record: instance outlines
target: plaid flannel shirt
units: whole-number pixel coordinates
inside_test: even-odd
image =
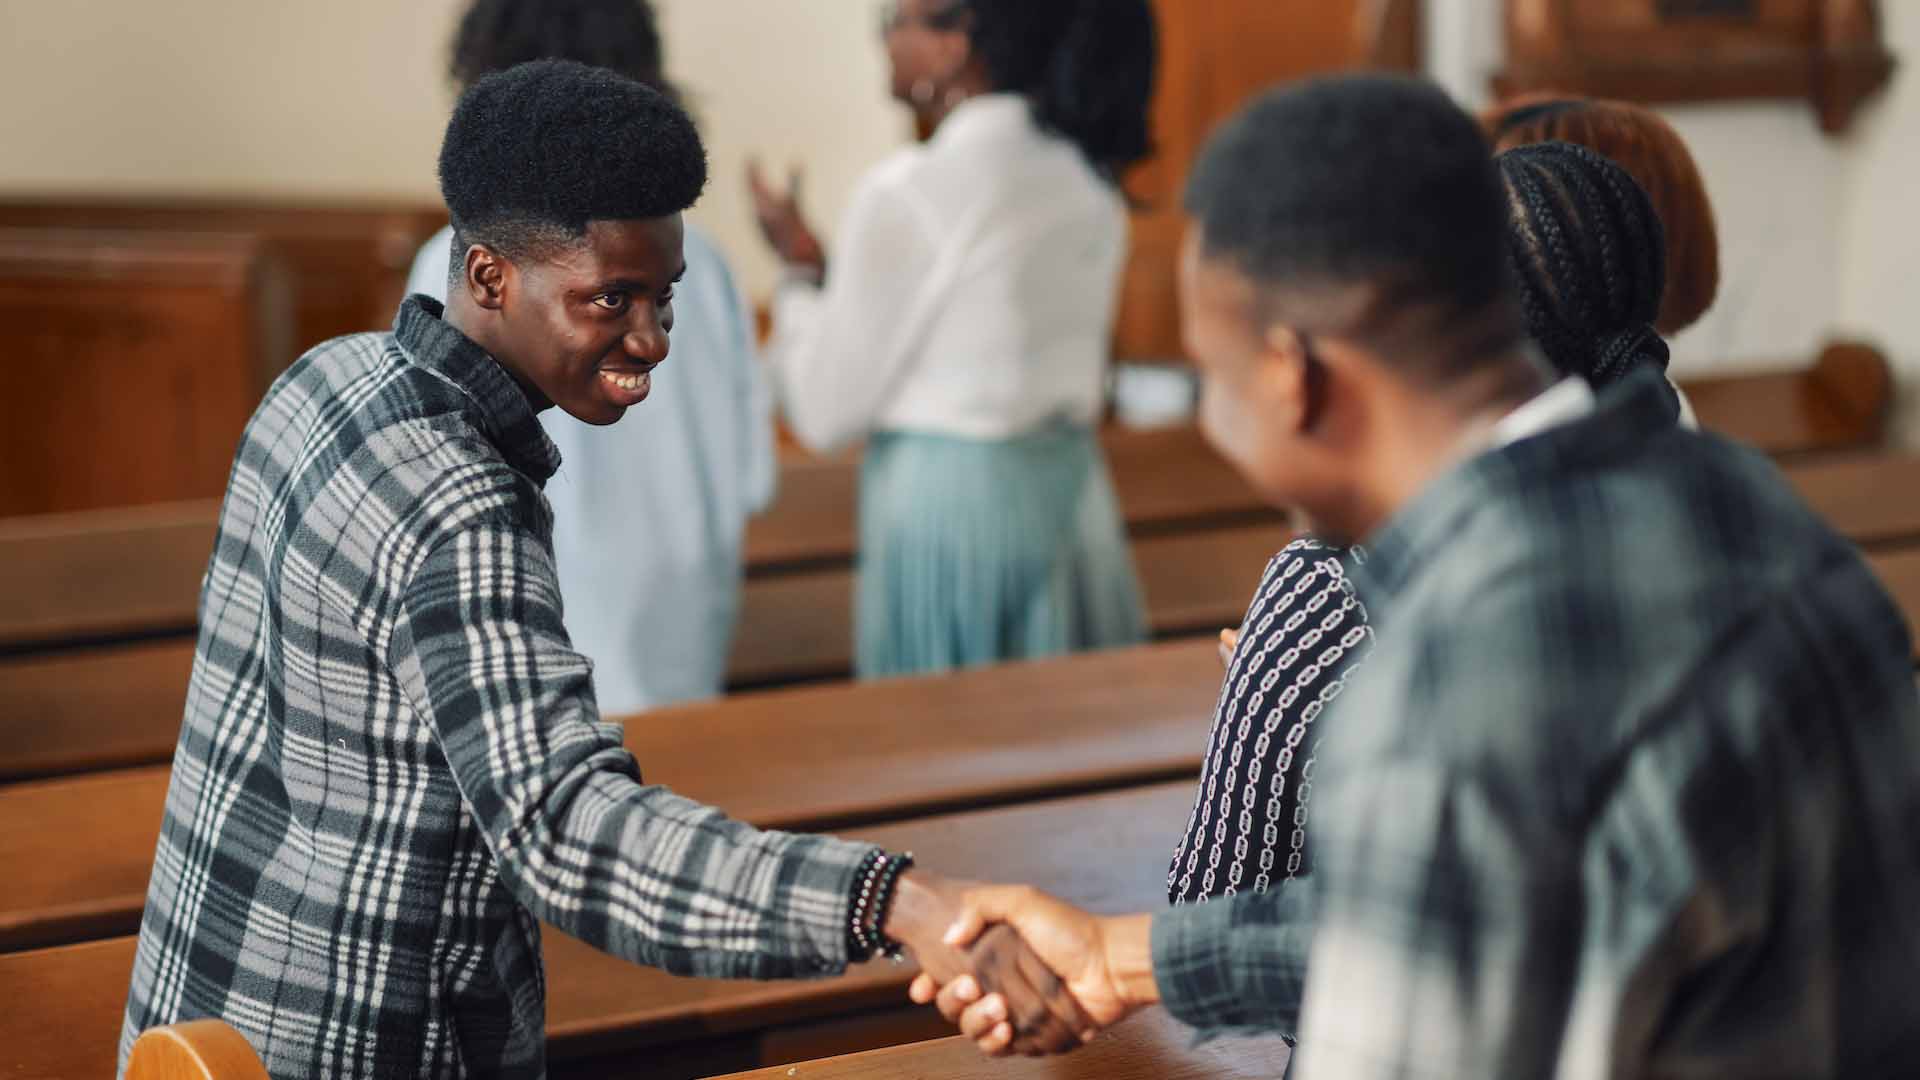
[[[537,919],[634,962],[715,978],[809,976],[843,970],[856,867],[871,847],[755,830],[643,781],[617,726],[597,715],[587,660],[569,647],[551,553],[551,518],[541,487],[560,462],[521,389],[486,353],[439,318],[439,305],[413,297],[401,307],[393,334],[344,337],[314,349],[273,386],[247,428],[232,473],[202,598],[200,636],[136,957],[120,1055],[146,1026],[216,1015],[244,1032],[276,1077],[543,1074],[545,991]]]
[[[1909,637],[1901,617],[1856,551],[1813,516],[1759,454],[1675,428],[1651,380],[1637,377],[1603,400],[1598,414],[1477,456],[1438,480],[1371,540],[1361,590],[1379,621],[1376,650],[1335,708],[1316,775],[1313,884],[1162,913],[1153,929],[1157,977],[1171,1011],[1207,1031],[1300,1027],[1299,1077],[1916,1076],[1920,1063],[1920,722]]]

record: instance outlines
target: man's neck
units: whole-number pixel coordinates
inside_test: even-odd
[[[1358,464],[1358,478],[1341,504],[1314,513],[1321,528],[1355,543],[1374,533],[1443,473],[1482,448],[1493,424],[1549,387],[1553,380],[1540,363],[1525,350],[1515,350],[1511,355],[1440,388],[1416,387],[1396,382],[1385,395],[1376,432]]]

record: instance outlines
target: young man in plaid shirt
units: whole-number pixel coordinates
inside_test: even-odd
[[[1149,915],[1098,920],[1029,890],[981,890],[952,940],[990,921],[1011,921],[1103,1022],[1155,1001],[1202,1030],[1299,1032],[1299,1077],[1917,1076],[1920,1061],[1920,720],[1909,631],[1857,551],[1813,515],[1759,453],[1676,427],[1660,373],[1646,370],[1596,400],[1578,377],[1552,384],[1526,344],[1504,280],[1504,206],[1487,149],[1472,122],[1431,85],[1370,76],[1312,82],[1259,100],[1214,138],[1192,175],[1183,286],[1186,336],[1208,379],[1201,417],[1211,439],[1276,503],[1300,508],[1317,534],[1370,551],[1356,576],[1378,634],[1369,662],[1338,701],[1314,776],[1312,877],[1265,892]],[[1004,1046],[1000,1004],[961,978],[940,991],[940,1005],[991,1053]]]
[[[1070,1002],[1042,1000],[1017,973],[1018,945],[965,955],[940,944],[957,890],[866,845],[755,830],[643,780],[615,725],[597,714],[588,661],[571,648],[562,620],[543,485],[560,463],[535,414],[552,405],[590,423],[611,424],[647,396],[653,368],[667,357],[673,289],[683,269],[681,214],[705,184],[705,154],[687,116],[662,96],[612,72],[546,60],[482,79],[460,99],[439,163],[456,245],[447,306],[409,297],[391,333],[354,335],[318,346],[277,381],[245,430],[202,595],[200,639],[139,941],[121,1048],[151,1025],[215,1015],[241,1030],[276,1077],[544,1074],[545,1012],[540,920],[622,957],[689,975],[769,978],[829,975],[879,949],[902,945],[944,978],[980,961],[1036,1011],[1036,1044],[1076,1040],[1083,1024]],[[648,558],[647,536],[633,536],[632,558]]]

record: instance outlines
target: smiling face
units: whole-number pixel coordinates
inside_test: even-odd
[[[528,392],[536,411],[552,404],[584,423],[610,425],[649,394],[651,370],[668,357],[674,287],[684,272],[682,220],[679,214],[659,218],[590,222],[583,238],[544,257],[504,263],[499,269],[497,323],[488,348]],[[476,253],[469,252],[469,274]]]

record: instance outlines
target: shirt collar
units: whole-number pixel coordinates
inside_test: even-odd
[[[1677,427],[1670,396],[1661,374],[1647,369],[1621,379],[1597,399],[1577,376],[1556,384],[1505,416],[1491,428],[1489,445],[1434,480],[1364,542],[1369,556],[1355,574],[1370,603],[1389,603],[1427,563],[1427,555],[1444,548],[1468,514],[1532,478],[1573,474],[1629,457],[1643,448],[1648,439]]]
[[[1494,424],[1490,432],[1492,448],[1502,447],[1568,422],[1581,418],[1594,410],[1595,395],[1585,380],[1577,376],[1568,376],[1511,411]]]
[[[974,96],[956,106],[943,120],[933,138],[933,142],[943,146],[998,132],[1031,130],[1033,126],[1031,105],[1023,94],[998,92]]]
[[[543,428],[524,391],[495,359],[480,346],[443,320],[443,304],[425,295],[412,295],[402,303],[395,321],[394,338],[412,362],[441,378],[460,391],[471,404],[471,415],[487,439],[498,449],[509,464],[544,486],[560,466],[560,453]]]

